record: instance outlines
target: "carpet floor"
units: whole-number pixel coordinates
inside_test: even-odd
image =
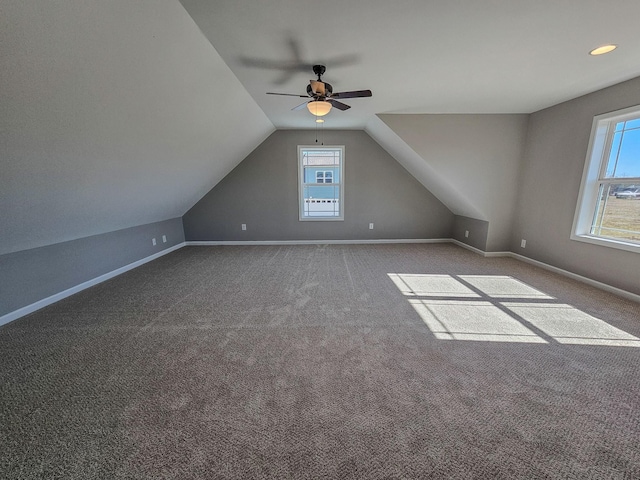
[[[451,244],[335,245],[186,247],[0,328],[0,479],[135,479],[266,478],[475,479],[493,478],[640,479],[640,305],[510,258],[484,258]]]

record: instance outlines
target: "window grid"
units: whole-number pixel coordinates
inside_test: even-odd
[[[300,203],[300,220],[343,220],[343,175],[344,147],[299,147],[299,165],[300,177],[299,181]]]
[[[578,205],[571,238],[577,240],[634,251],[640,251],[640,107],[635,107],[619,112],[595,117]]]

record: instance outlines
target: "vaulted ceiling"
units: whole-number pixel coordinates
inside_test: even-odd
[[[0,208],[0,254],[27,249],[181,216],[275,129],[177,0],[72,0],[45,2],[38,0],[3,0],[0,9]]]
[[[367,0],[277,0],[266,2],[243,0],[110,0],[68,0],[52,2],[37,0],[2,0],[0,24],[0,254],[12,252],[180,216],[277,128],[315,128],[312,115],[305,111],[290,111],[302,99],[264,95],[268,90],[303,94],[312,75],[310,64],[323,62],[328,67],[324,79],[339,90],[372,89],[373,98],[348,100],[351,110],[330,112],[324,128],[365,129],[382,144],[393,123],[383,113],[527,113],[640,75],[640,43],[636,39],[640,2],[629,0],[598,1],[588,0],[517,2],[507,0],[473,1]],[[620,44],[616,52],[600,57],[589,57],[588,50],[605,43]],[[450,198],[450,208],[463,212],[470,206]],[[426,179],[430,166],[425,164],[422,172]]]
[[[277,128],[300,128],[314,125],[308,111],[290,111],[301,99],[264,95],[268,91],[305,94],[306,85],[314,76],[310,66],[315,63],[327,64],[324,80],[332,84],[335,91],[372,89],[374,98],[346,101],[353,107],[346,112],[334,111],[327,117],[325,128],[364,128],[374,115],[384,113],[529,113],[640,75],[640,43],[638,39],[637,19],[640,15],[640,2],[633,0],[543,0],[529,1],[497,0],[476,1],[374,0],[287,0],[266,1],[241,0],[180,0],[186,9],[226,63]],[[617,51],[600,57],[592,57],[587,52],[605,43],[619,44]]]

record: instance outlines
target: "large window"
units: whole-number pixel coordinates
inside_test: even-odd
[[[640,252],[640,106],[594,117],[592,130],[574,224],[572,239]]]
[[[299,162],[299,220],[344,220],[344,214],[344,177],[343,173],[344,159],[344,146],[326,147],[312,147],[298,146]]]

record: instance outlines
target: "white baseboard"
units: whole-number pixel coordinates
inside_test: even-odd
[[[535,260],[513,252],[508,252],[509,256],[516,259],[539,267],[584,283],[625,298],[640,303],[640,295],[618,288],[566,270]]]
[[[459,246],[474,252],[484,257],[503,257],[510,256],[511,252],[504,251],[494,252],[487,252],[479,249],[470,245],[464,243],[455,239],[449,239],[450,242],[455,244]]]
[[[439,239],[370,239],[348,240],[276,240],[254,241],[189,241],[185,242],[187,246],[215,246],[232,245],[236,246],[247,245],[315,245],[338,244],[398,244],[421,243],[449,243],[452,239],[444,238]]]
[[[70,296],[74,294],[112,278],[174,251],[185,246],[185,241],[174,246],[107,273],[45,298],[36,302],[4,315],[0,317],[0,326],[15,320]]]
[[[545,263],[510,251],[492,252],[486,252],[466,244],[455,239],[451,239],[451,243],[455,244],[472,251],[484,257],[510,257],[539,267],[595,287],[633,301],[640,303],[640,295],[603,283]]]
[[[360,240],[326,240],[264,241],[197,241],[183,242],[167,249],[87,281],[4,315],[0,317],[0,326],[6,324],[61,300],[90,287],[96,285],[176,250],[185,246],[208,246],[231,245],[275,245],[336,244],[371,244],[410,243],[448,243],[451,239],[382,239]]]
[[[0,318],[0,326],[8,323],[72,295],[92,286],[98,284],[185,246],[211,246],[234,245],[314,245],[337,244],[401,244],[418,243],[427,244],[452,243],[485,257],[510,257],[576,280],[633,301],[640,303],[640,295],[635,294],[545,263],[511,252],[486,252],[454,239],[440,238],[442,239],[381,239],[359,240],[302,240],[260,241],[187,241],[112,271],[9,313]]]

